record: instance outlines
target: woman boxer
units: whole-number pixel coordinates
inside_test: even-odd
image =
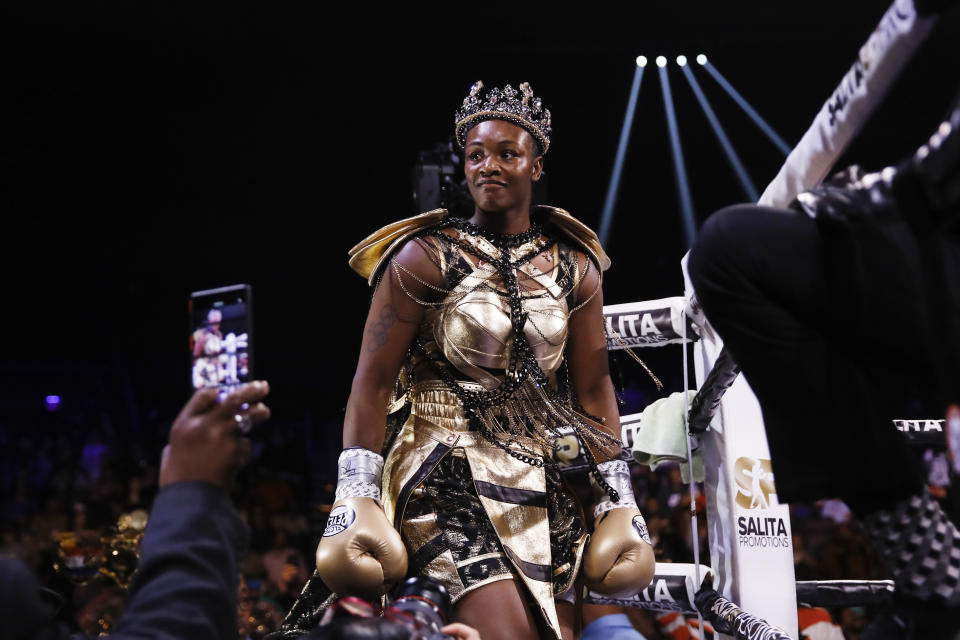
[[[540,179],[551,133],[550,115],[526,83],[486,92],[478,81],[457,113],[455,134],[465,153],[465,177],[476,208],[468,221],[438,209],[382,228],[351,250],[351,266],[375,287],[345,418],[336,501],[317,554],[319,576],[335,593],[373,596],[408,574],[428,576],[444,584],[454,601],[452,619],[477,628],[483,638],[573,637],[574,583],[581,571],[588,585],[603,592],[637,591],[650,581],[654,567],[653,554],[620,452],[618,411],[608,369],[602,318],[601,272],[610,265],[594,233],[562,209],[531,206],[532,186]],[[580,508],[551,464],[551,438],[562,425],[573,425],[592,460],[591,482],[595,493],[593,534],[588,537]],[[389,416],[407,406],[410,414],[398,432],[384,435]]]

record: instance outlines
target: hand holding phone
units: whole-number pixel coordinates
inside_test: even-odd
[[[245,407],[249,407],[245,412],[252,425],[269,419],[270,409],[261,401],[269,392],[269,385],[263,381],[254,381],[219,401],[214,390],[202,390],[195,392],[173,424],[170,433],[169,444],[163,449],[159,477],[160,488],[176,482],[197,481],[209,483],[229,491],[237,473],[250,457],[250,440],[238,436],[234,417]]]

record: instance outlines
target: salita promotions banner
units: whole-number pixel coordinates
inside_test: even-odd
[[[896,429],[903,433],[909,443],[936,448],[946,448],[946,437],[944,429],[945,420],[941,419],[895,419],[893,423]]]
[[[788,505],[778,501],[769,450],[759,405],[745,378],[740,375],[726,393],[709,431],[702,436],[700,449],[706,471],[704,492],[707,497],[707,514],[710,533],[711,563],[719,580],[715,585],[723,595],[751,614],[757,616],[797,637],[797,617],[793,549]],[[702,382],[720,346],[707,337],[696,348],[697,381]]]
[[[721,595],[740,606],[744,611],[784,630],[792,637],[798,637],[795,575],[789,512],[789,506],[778,501],[770,454],[759,403],[743,374],[739,375],[725,393],[707,432],[701,435],[699,448],[705,471],[704,494],[706,498],[711,564],[715,578],[714,587]],[[693,295],[686,269],[686,257],[682,263],[688,300],[685,312],[692,321],[700,338],[692,349],[697,384],[701,389],[723,346],[722,341],[712,329]],[[718,638],[729,638],[724,634],[718,634]]]
[[[698,574],[696,565],[685,563],[657,563],[654,576],[650,584],[638,593],[613,596],[603,595],[589,590],[584,600],[587,604],[602,604],[631,607],[661,612],[679,612],[696,615],[697,611],[694,602],[694,596],[699,587],[696,582],[697,575],[702,579],[711,571],[710,567],[700,564]]]
[[[685,342],[682,323],[683,312],[685,301],[681,296],[656,300],[604,306],[603,311],[607,337],[607,350],[623,349],[629,347],[648,347]],[[693,339],[697,336],[689,325],[685,334]]]

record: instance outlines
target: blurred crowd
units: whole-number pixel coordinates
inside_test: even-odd
[[[123,609],[125,591],[112,578],[63,563],[56,536],[68,530],[89,541],[92,550],[85,561],[93,561],[101,534],[116,525],[122,514],[149,508],[156,492],[159,457],[170,424],[146,421],[135,433],[117,426],[107,414],[61,409],[43,416],[39,424],[0,422],[0,553],[24,559],[45,584],[67,597],[60,616],[74,628],[93,636],[109,627]],[[233,501],[251,529],[251,547],[243,563],[238,616],[238,639],[259,638],[277,628],[313,570],[313,555],[333,499],[336,443],[339,438],[338,424],[313,425],[275,421],[255,433],[253,459],[237,480]],[[857,521],[841,501],[825,500],[817,503],[791,505],[796,580],[879,579],[886,577]],[[675,464],[656,468],[632,466],[638,504],[642,504],[659,562],[693,562],[690,517],[690,492]],[[869,608],[852,607],[828,612],[847,638],[855,639],[874,613]],[[633,612],[634,623],[649,638],[688,638],[651,613]],[[695,493],[700,526],[698,543],[701,562],[710,565],[704,498],[698,487]]]
[[[82,410],[61,409],[40,417],[40,424],[29,425],[0,420],[0,555],[17,556],[27,562],[44,584],[67,597],[60,617],[90,636],[108,628],[122,610],[125,591],[111,577],[78,566],[81,562],[96,566],[106,546],[99,543],[102,536],[117,524],[123,514],[149,508],[157,491],[159,456],[170,426],[159,421],[142,425],[137,434],[117,427],[108,415]],[[278,624],[313,569],[313,553],[332,500],[335,480],[312,474],[321,465],[304,445],[304,426],[277,421],[259,431],[254,439],[254,459],[238,477],[233,497],[238,510],[251,529],[250,550],[244,561],[239,614],[240,637],[258,638]],[[62,532],[75,532],[85,553],[64,562],[57,539]],[[335,473],[335,467],[328,462],[325,468]]]

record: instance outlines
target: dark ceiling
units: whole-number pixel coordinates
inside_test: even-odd
[[[549,200],[596,226],[609,177],[637,55],[704,54],[790,144],[796,143],[886,9],[886,2],[767,2],[710,3],[552,3],[393,4],[388,10],[362,1],[344,7],[153,2],[21,3],[1,9],[0,34],[3,50],[3,142],[0,148],[0,195],[6,227],[2,242],[3,335],[0,353],[8,378],[22,370],[81,363],[123,362],[140,396],[162,408],[185,394],[185,303],[190,290],[248,281],[255,290],[259,368],[292,407],[298,397],[338,408],[346,400],[369,290],[346,266],[346,250],[366,233],[412,211],[409,173],[418,153],[448,139],[454,111],[475,79],[490,85],[528,80],[554,114],[554,145],[547,159]],[[609,250],[615,264],[607,280],[608,303],[680,294],[682,236],[659,82],[648,72],[641,93]],[[957,8],[948,12],[844,160],[873,169],[894,162],[929,134],[960,83]],[[698,220],[743,196],[682,75],[671,65],[675,101]],[[694,70],[756,185],[762,190],[784,159],[702,69]]]

